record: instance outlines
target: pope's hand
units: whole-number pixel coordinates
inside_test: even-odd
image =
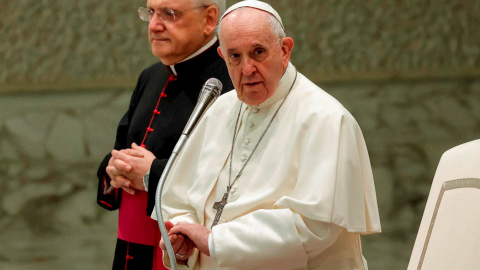
[[[171,229],[169,234],[182,234],[192,241],[197,249],[205,255],[210,256],[208,242],[209,234],[212,232],[205,227],[205,226],[198,224],[184,223],[180,222]]]
[[[194,250],[194,244],[189,238],[184,235],[180,234],[172,233],[171,230],[174,226],[170,221],[166,221],[165,224],[166,228],[169,233],[169,239],[172,245],[175,255],[178,260],[186,260],[193,254]],[[161,249],[166,251],[166,246],[163,237],[160,241],[159,245]]]

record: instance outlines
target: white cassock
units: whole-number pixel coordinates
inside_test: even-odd
[[[254,148],[258,140],[283,100],[287,97],[274,120],[246,166],[241,176],[234,184],[219,223],[213,228],[210,241],[213,245],[214,259],[197,252],[188,260],[189,269],[368,269],[362,255],[360,234],[379,233],[381,229],[371,167],[365,142],[357,122],[339,102],[310,81],[290,64],[273,96],[258,106],[250,106],[243,104],[239,120],[239,127],[234,147],[232,170],[232,181]],[[173,223],[181,222],[200,223],[210,228],[216,213],[212,204],[221,200],[229,182],[229,159],[235,125],[241,103],[238,99],[234,90],[220,97],[205,114],[177,159],[165,184],[162,199],[162,208],[166,220],[171,219]]]

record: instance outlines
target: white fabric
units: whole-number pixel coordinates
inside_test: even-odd
[[[315,242],[315,249],[320,252],[327,249],[332,243],[336,241],[339,236],[343,231],[343,229],[331,223],[318,223],[310,228],[314,233],[316,237],[322,240]],[[213,233],[211,233],[208,238],[210,257],[203,254],[199,254],[200,258],[201,269],[214,269],[218,268],[218,263],[216,259],[215,243],[214,240]],[[212,220],[207,218],[206,224],[211,224]],[[211,209],[211,205],[207,204],[206,209]],[[264,266],[261,268],[265,269],[269,268],[269,266]],[[298,223],[303,223],[300,219]],[[264,248],[268,250],[268,246]],[[304,238],[307,239],[308,235]],[[273,269],[279,269],[274,267]]]
[[[220,222],[212,231],[217,264],[227,269],[367,269],[361,254],[360,234],[381,232],[372,174],[367,151],[362,134],[355,120],[341,104],[298,72],[295,85],[273,123],[232,190]],[[222,198],[228,182],[228,159],[236,117],[241,102],[237,98],[234,90],[220,97],[206,113],[196,128],[176,162],[166,182],[162,200],[163,210],[174,221],[187,215],[194,221],[209,227],[215,214],[211,205]],[[290,64],[274,95],[264,103],[253,107],[243,105],[240,128],[235,146],[232,174],[236,174],[258,139],[293,83],[297,70]],[[198,267],[198,252],[188,260],[192,269],[218,269]]]
[[[280,23],[283,29],[285,27],[284,26],[281,18],[277,11],[273,9],[270,5],[264,2],[259,1],[255,0],[245,0],[247,1],[242,1],[237,3],[233,5],[229,8],[226,11],[222,16],[220,20],[221,20],[231,12],[239,8],[244,7],[249,7],[259,9],[267,12],[273,15]]]
[[[468,178],[475,178],[480,179],[480,140],[476,140],[455,147],[447,151],[443,154],[436,171],[417,236],[409,263],[408,270],[416,270],[420,262],[421,256],[426,240],[431,223],[437,201],[444,182],[452,180]],[[458,262],[462,262],[462,266],[458,265],[454,269],[480,269],[480,258],[478,254],[480,247],[478,243],[473,237],[478,237],[478,233],[468,233],[468,223],[478,224],[480,215],[474,213],[476,208],[468,206],[470,213],[469,218],[461,217],[462,213],[460,209],[448,211],[459,204],[461,199],[463,202],[469,198],[469,192],[475,192],[475,190],[462,189],[445,192],[445,201],[442,200],[440,212],[438,214],[438,219],[435,223],[435,235],[437,235],[438,230],[450,226],[457,227],[457,231],[450,230],[452,233],[460,231],[465,233],[465,235],[457,237],[451,243],[447,243],[447,234],[439,245],[439,247],[450,247],[458,245],[463,246],[455,256]],[[434,268],[430,268],[426,265],[424,269],[452,269],[450,265],[444,260],[452,254],[443,254],[437,261],[442,262],[441,267],[438,265]],[[428,249],[435,253],[435,247],[431,249],[430,246],[435,246],[435,239],[432,238]],[[449,215],[449,224],[442,214],[446,208]],[[474,252],[477,255],[469,256],[470,252]],[[466,267],[469,263],[472,267]],[[473,204],[478,205],[478,202]]]
[[[210,233],[208,240],[209,249],[210,257],[213,259],[217,258],[216,257],[214,243],[213,239],[213,235],[211,234]]]

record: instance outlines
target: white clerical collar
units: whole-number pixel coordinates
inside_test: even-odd
[[[184,62],[197,56],[205,51],[213,45],[218,40],[217,36],[214,36],[211,41],[210,41],[205,45],[194,53],[188,57],[177,63],[176,64]],[[175,65],[170,65],[169,67],[174,75],[178,75],[175,69]]]
[[[262,109],[271,105],[281,100],[286,97],[286,96],[292,87],[292,85],[294,82],[296,75],[297,70],[296,69],[290,61],[285,72],[279,81],[279,82],[274,94],[272,96],[262,103],[258,105],[252,106],[248,107]]]

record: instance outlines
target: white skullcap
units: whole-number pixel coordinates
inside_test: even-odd
[[[222,16],[220,20],[221,20],[227,15],[234,10],[243,7],[249,7],[258,9],[269,13],[275,17],[280,23],[283,29],[285,27],[284,26],[281,18],[277,11],[276,11],[268,4],[264,2],[255,0],[246,0],[237,3],[228,8]]]

